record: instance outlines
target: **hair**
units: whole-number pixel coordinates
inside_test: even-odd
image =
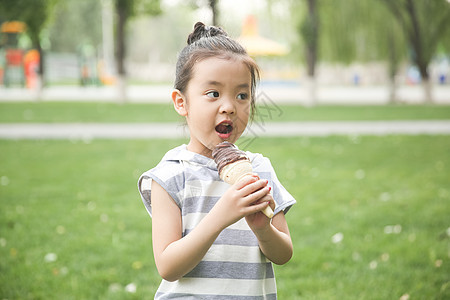
[[[196,63],[205,59],[213,57],[228,59],[238,59],[244,63],[249,69],[251,76],[251,113],[250,117],[252,120],[255,112],[255,101],[256,85],[259,81],[260,77],[259,69],[255,61],[249,56],[244,48],[236,41],[230,38],[226,32],[221,28],[213,26],[207,26],[201,22],[197,22],[194,26],[194,31],[188,37],[186,45],[179,54],[176,66],[176,75],[174,87],[183,93],[187,88],[188,84],[192,77],[193,68]]]

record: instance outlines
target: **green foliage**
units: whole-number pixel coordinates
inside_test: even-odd
[[[95,46],[100,45],[102,41],[101,1],[95,0],[84,0],[82,1],[74,0],[59,1],[55,8],[53,21],[49,29],[49,35],[51,43],[51,49],[56,52],[66,52],[73,53],[77,51],[82,44],[89,44]]]
[[[375,137],[342,136],[325,138],[256,139],[249,150],[262,153],[271,159],[281,181],[299,202],[286,214],[296,252],[288,264],[276,268],[279,299],[399,299],[403,294],[413,299],[446,299],[450,297],[448,245],[449,237],[448,223],[450,192],[448,181],[450,170],[450,141],[447,136],[397,136]],[[0,278],[0,296],[5,299],[152,299],[160,280],[152,256],[150,219],[138,195],[136,182],[139,175],[156,164],[167,150],[185,141],[173,140],[123,141],[95,140],[90,143],[78,141],[0,141]],[[136,286],[136,293],[127,292],[125,287],[132,283]]]
[[[401,29],[385,7],[377,1],[372,0],[368,1],[363,1],[353,0],[343,1],[321,0],[321,30],[320,34],[321,54],[325,60],[338,61],[348,63],[356,60],[361,61],[368,61],[394,59],[392,63],[396,63],[406,55],[405,44]]]
[[[317,59],[318,46],[319,34],[319,15],[317,5],[318,1],[314,0],[307,0],[307,13],[304,18],[303,22],[301,22],[299,29],[300,34],[303,39],[305,46],[306,59],[308,72],[308,76],[313,77],[315,76],[315,67]]]
[[[35,47],[40,43],[39,35],[51,16],[51,13],[55,5],[60,0],[2,0],[0,3],[0,17],[5,20],[16,20],[25,22],[27,26],[27,30]]]
[[[126,15],[130,17],[143,14],[150,15],[157,15],[162,12],[160,6],[160,0],[113,0],[118,10],[119,11],[123,11]]]
[[[383,0],[378,0],[388,7],[393,17],[397,20],[403,31],[404,36],[407,41],[411,51],[411,59],[418,67],[423,79],[428,80],[429,78],[428,66],[432,59],[436,54],[439,45],[445,45],[445,41],[449,39],[448,36],[450,25],[450,3],[445,0],[425,1],[427,0],[401,0],[397,1]]]
[[[437,0],[433,1],[419,0],[401,0],[397,1],[381,0],[377,1],[384,3],[389,10],[391,14],[402,27],[404,34],[407,39],[409,44],[415,52],[420,48],[423,52],[423,59],[429,63],[436,52],[437,47],[444,39],[448,39],[448,35],[450,28],[450,5],[447,0]],[[413,57],[419,53],[412,53]],[[420,43],[417,45],[414,43]]]

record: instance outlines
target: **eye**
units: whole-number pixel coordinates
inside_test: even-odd
[[[211,98],[218,98],[219,96],[219,92],[215,91],[211,91],[211,92],[206,93],[207,96]]]
[[[237,99],[244,100],[248,99],[248,94],[246,93],[240,93],[239,95],[238,93]]]

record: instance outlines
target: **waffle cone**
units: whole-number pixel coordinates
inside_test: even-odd
[[[234,184],[236,182],[245,175],[253,173],[252,172],[252,167],[251,163],[247,160],[240,160],[225,166],[221,171],[220,175],[219,173],[221,179],[230,184]]]
[[[247,175],[252,175],[252,166],[249,160],[240,160],[225,166],[221,171],[219,175],[222,180],[229,184],[233,184],[238,181],[242,178]],[[274,214],[270,206],[268,206],[262,211],[268,218],[272,218]]]

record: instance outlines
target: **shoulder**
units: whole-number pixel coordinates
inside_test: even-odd
[[[259,153],[255,153],[247,151],[245,153],[250,160],[252,164],[252,166],[255,170],[258,169],[272,169],[272,166],[269,158],[266,157]]]
[[[246,153],[252,163],[253,171],[259,175],[263,179],[267,179],[269,182],[269,184],[272,188],[272,195],[276,204],[276,207],[274,213],[276,214],[281,211],[287,212],[290,208],[296,201],[292,195],[288,192],[279,180],[277,176],[276,172],[269,158],[266,157],[261,154],[249,152],[247,151]]]
[[[183,173],[184,169],[184,165],[179,162],[181,161],[167,160],[162,160],[158,165],[151,169],[143,173],[142,175],[154,178],[158,178],[164,181],[178,175],[179,174]]]
[[[153,168],[143,173],[138,180],[138,188],[147,210],[151,213],[151,189],[152,181],[157,182],[173,199],[178,204],[180,203],[179,192],[184,189],[185,179],[185,170],[184,166],[179,159],[176,159],[180,151],[179,150],[180,146],[167,152],[159,163]]]
[[[183,172],[183,164],[181,164],[179,157],[183,150],[183,146],[180,146],[170,150],[166,153],[158,164],[153,168],[143,173],[141,176],[155,178],[153,177],[159,178],[163,180],[173,177],[173,176]]]

